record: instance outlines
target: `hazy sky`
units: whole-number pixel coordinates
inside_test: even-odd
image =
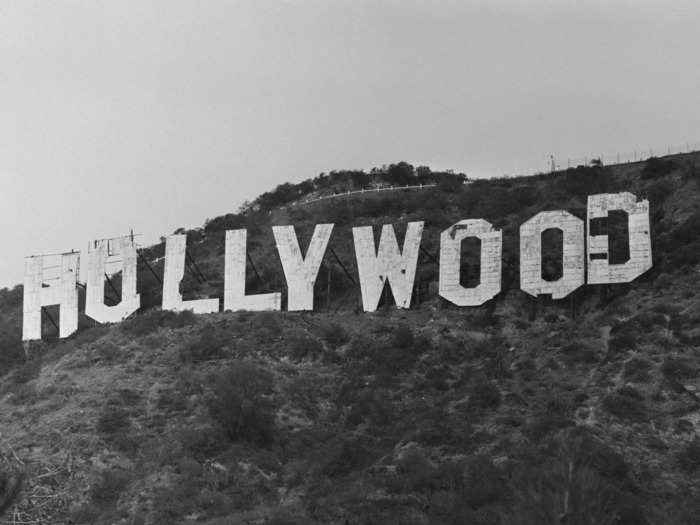
[[[181,226],[194,227],[285,181],[296,181],[335,169],[372,167],[401,160],[483,176],[544,170],[549,153],[566,158],[700,141],[700,3],[660,1],[371,1],[298,0],[294,1],[56,1],[0,0],[0,166],[3,255],[0,259],[0,286],[21,283],[24,255],[85,248],[89,240],[124,234],[133,228],[151,242]]]

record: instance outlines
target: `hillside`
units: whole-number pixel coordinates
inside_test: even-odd
[[[0,291],[0,495],[11,504],[2,523],[73,524],[485,524],[692,524],[700,512],[700,152],[610,167],[593,165],[551,174],[468,182],[464,176],[401,163],[370,172],[338,171],[296,184],[284,184],[228,215],[208,220],[203,227],[188,231],[188,250],[200,271],[187,272],[181,288],[186,299],[222,296],[225,229],[248,228],[248,292],[284,291],[284,277],[269,225],[294,223],[303,250],[317,222],[336,224],[316,287],[316,313],[244,312],[198,315],[159,311],[163,243],[144,249],[138,276],[143,310],[120,325],[100,326],[82,317],[78,334],[59,341],[49,320],[45,325],[46,341],[32,346],[26,361],[21,343],[22,287]],[[518,290],[518,227],[542,210],[564,209],[584,219],[587,194],[627,191],[651,200],[654,268],[629,285],[585,286],[563,301],[535,300]],[[456,308],[439,298],[436,291],[439,232],[463,218],[484,218],[503,230],[503,292],[481,308]],[[389,296],[377,313],[360,313],[351,226],[394,224],[399,242],[410,220],[426,221],[412,310],[395,310]],[[310,202],[315,197],[354,190],[413,184],[437,184],[431,188],[359,193]],[[624,226],[611,219],[612,258],[625,258]],[[556,243],[545,245],[547,271],[557,275]],[[478,260],[473,254],[464,260],[465,280],[473,279]],[[24,481],[14,501],[11,495],[19,479]]]

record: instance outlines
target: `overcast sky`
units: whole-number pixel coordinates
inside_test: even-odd
[[[206,218],[233,211],[243,202],[283,182],[298,181],[333,169],[374,167],[401,160],[437,168],[449,168],[479,177],[544,170],[550,153],[562,159],[700,141],[700,3],[660,1],[366,1],[301,0],[289,1],[58,1],[0,0],[0,208],[4,254],[0,259],[0,287],[22,282],[24,255],[85,248],[89,240],[125,234],[132,228],[149,243],[179,227],[201,226]]]

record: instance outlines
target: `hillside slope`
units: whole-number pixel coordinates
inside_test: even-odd
[[[222,295],[224,230],[247,226],[252,267],[248,272],[249,293],[284,289],[284,280],[269,225],[296,224],[301,246],[306,247],[315,223],[332,222],[336,225],[316,289],[317,313],[223,313],[199,316],[161,312],[159,282],[145,266],[138,269],[144,310],[120,325],[100,326],[82,318],[80,332],[68,339],[33,345],[27,362],[19,344],[22,288],[0,291],[2,374],[0,381],[0,498],[9,501],[18,479],[23,479],[21,491],[3,517],[7,523],[154,524],[202,523],[211,524],[692,524],[700,513],[700,300],[697,295],[700,270],[700,154],[690,154],[613,167],[580,167],[562,173],[463,183],[463,177],[399,164],[371,173],[339,172],[295,185],[283,185],[235,213],[207,221],[205,227],[187,232],[189,249],[205,280],[188,271],[181,287],[186,299]],[[651,201],[654,268],[629,285],[585,286],[564,301],[534,300],[518,290],[518,227],[539,210],[564,209],[584,218],[587,194],[628,190]],[[409,220],[426,220],[413,309],[398,311],[389,302],[373,314],[358,313],[359,293],[350,226],[394,223],[400,241]],[[437,267],[431,257],[438,253],[439,231],[463,218],[485,218],[503,230],[503,293],[481,308],[454,308],[436,296]],[[353,195],[303,204],[311,195],[414,182],[439,184],[436,188]],[[623,226],[610,220],[614,257],[624,257]],[[162,273],[163,244],[142,251],[156,273]],[[557,272],[556,243],[546,246],[548,271]],[[472,255],[465,258],[465,278],[472,278],[478,262]]]

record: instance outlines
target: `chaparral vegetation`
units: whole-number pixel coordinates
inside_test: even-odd
[[[700,502],[700,153],[616,166],[583,166],[552,174],[465,182],[466,176],[400,163],[368,172],[340,171],[276,188],[231,214],[208,220],[203,227],[187,231],[188,252],[198,267],[186,272],[180,288],[185,299],[220,297],[223,285],[224,231],[248,228],[247,292],[284,291],[285,280],[269,226],[295,223],[301,246],[307,246],[315,223],[337,224],[316,283],[314,313],[231,312],[200,315],[160,311],[163,243],[142,250],[137,279],[143,308],[124,323],[104,327],[81,315],[79,331],[66,340],[56,338],[57,308],[48,306],[43,329],[47,337],[23,348],[21,341],[22,287],[0,290],[0,510],[6,522],[46,524],[397,524],[533,524],[697,524]],[[626,191],[650,200],[654,267],[628,285],[584,286],[562,301],[528,297],[518,287],[518,226],[540,210],[563,209],[585,220],[587,194]],[[503,231],[503,292],[478,308],[456,308],[436,295],[439,233],[456,218],[484,218]],[[362,315],[350,226],[394,224],[401,244],[405,224],[413,219],[426,221],[411,310],[395,310],[390,292],[383,295],[378,312]],[[598,227],[609,233],[611,261],[625,260],[626,223],[612,216]],[[561,240],[547,234],[543,243],[545,274],[555,280],[561,268]],[[479,270],[478,249],[465,242],[461,283],[472,287]],[[433,183],[430,188],[358,193],[305,202],[326,195],[361,189]],[[116,302],[121,280],[115,274],[107,299]]]

